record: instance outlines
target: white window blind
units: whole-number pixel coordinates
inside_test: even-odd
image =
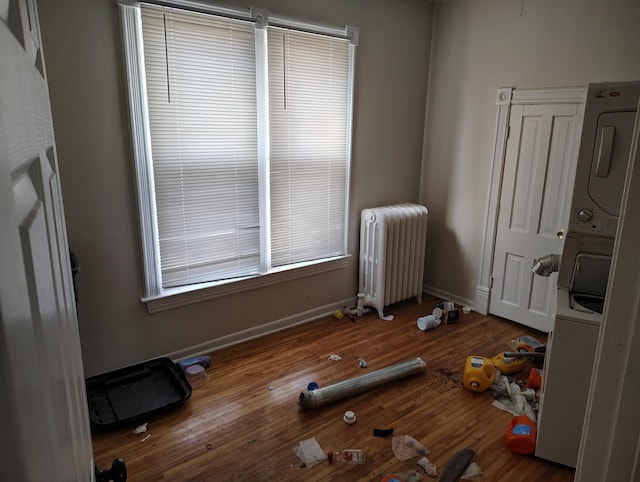
[[[349,40],[342,39],[275,27],[268,27],[269,114],[270,134],[271,258],[273,267],[339,255],[344,253],[345,209],[348,166],[349,72]]]
[[[211,287],[219,282],[285,272],[292,268],[308,267],[346,256],[346,243],[354,53],[358,29],[299,24],[289,19],[277,18],[270,25],[267,11],[241,11],[188,1],[176,0],[178,8],[150,3],[120,2],[136,168],[147,301],[173,294],[183,294],[201,284]]]
[[[252,23],[149,5],[142,5],[142,20],[158,231],[163,287],[168,287],[256,274],[259,267],[259,217],[255,53],[254,27]]]

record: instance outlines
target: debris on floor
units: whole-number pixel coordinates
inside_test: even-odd
[[[401,472],[399,475],[402,481],[405,482],[419,482],[422,480],[420,474],[415,470],[409,470],[407,471]]]
[[[428,455],[430,452],[424,445],[414,438],[408,435],[394,436],[392,442],[392,449],[395,456],[402,462],[421,455]]]
[[[299,442],[298,446],[293,449],[296,455],[306,467],[310,468],[328,459],[327,456],[315,438],[311,438]]]
[[[298,405],[303,408],[312,408],[342,399],[347,397],[356,395],[370,389],[376,388],[382,384],[424,371],[426,364],[421,358],[417,357],[414,359],[394,364],[381,369],[318,389],[310,391],[301,392],[298,399]]]
[[[430,375],[427,379],[427,384],[426,388],[429,390],[432,389],[440,393],[441,393],[451,390],[464,389],[462,384],[464,368],[464,365],[460,365],[454,370],[447,367],[442,367],[432,368]]]
[[[343,420],[346,424],[351,425],[355,423],[357,419],[356,420],[356,416],[354,412],[349,410],[345,412],[343,416]]]
[[[546,353],[546,346],[534,337],[529,335],[525,335],[516,338],[515,340],[511,340],[508,344],[510,348],[517,352],[542,353]]]
[[[465,363],[463,383],[465,388],[471,391],[478,392],[483,392],[489,388],[494,382],[496,375],[496,369],[492,359],[481,356],[468,356]]]
[[[133,431],[134,434],[139,434],[147,432],[147,429],[148,423],[145,423],[135,428]]]
[[[368,366],[367,362],[362,358],[359,358],[359,366],[362,368],[367,368]]]
[[[465,470],[461,477],[461,480],[474,480],[478,478],[478,477],[482,475],[482,470],[476,462],[472,462]]]
[[[436,304],[432,313],[435,318],[440,319],[442,323],[447,324],[451,324],[456,323],[459,319],[460,315],[460,311],[455,307],[455,303],[451,301],[446,301],[441,303]]]
[[[330,361],[340,361],[342,359],[340,355],[336,354],[333,354],[328,357],[329,362]]]
[[[537,418],[531,403],[534,401],[536,394],[534,390],[529,388],[522,391],[520,386],[516,382],[512,381],[506,375],[500,375],[490,388],[495,398],[491,405],[514,415],[525,415],[535,422]]]
[[[537,390],[541,388],[544,375],[544,370],[532,367],[529,373],[528,379],[527,383],[530,388]]]
[[[355,316],[352,310],[348,307],[344,307],[342,311],[343,315],[349,319],[353,322],[355,322]]]
[[[517,357],[507,356],[506,352],[502,352],[492,358],[492,360],[495,366],[500,372],[503,375],[509,375],[523,371],[527,365],[527,360],[523,357]]]
[[[437,328],[441,323],[440,318],[436,318],[433,314],[429,315],[423,316],[417,319],[417,327],[422,331],[426,331],[433,328]]]
[[[330,464],[334,462],[340,462],[350,464],[364,464],[366,460],[366,454],[364,450],[360,449],[345,449],[340,451],[329,451],[327,455],[329,463]]]
[[[417,464],[431,477],[435,478],[437,475],[437,468],[435,464],[431,462],[428,458],[424,457],[422,457],[422,458],[418,460]]]
[[[417,471],[413,470],[404,471],[396,474],[389,474],[385,476],[381,480],[381,482],[420,482],[422,479],[420,475]]]
[[[465,448],[458,451],[447,463],[440,478],[440,482],[457,482],[471,463],[473,462],[476,456],[475,452],[469,448]]]
[[[387,437],[393,435],[393,428],[386,429],[382,429],[374,428],[373,431],[373,436],[376,437]]]
[[[512,418],[506,432],[506,445],[512,452],[525,455],[534,453],[535,449],[537,434],[537,428],[536,423],[527,416],[521,415]]]
[[[211,357],[208,355],[202,355],[198,356],[179,361],[178,366],[183,370],[181,371],[186,372],[187,368],[196,364],[200,365],[206,369],[210,367],[211,363]]]

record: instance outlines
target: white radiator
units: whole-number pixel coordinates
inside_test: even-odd
[[[384,317],[383,311],[384,307],[400,301],[415,297],[421,302],[426,240],[428,211],[426,207],[416,204],[400,204],[364,209],[361,213],[360,248],[359,283],[359,296],[363,297],[363,305],[376,308],[380,317]]]

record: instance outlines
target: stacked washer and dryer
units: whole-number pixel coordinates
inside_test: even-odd
[[[544,368],[545,375],[541,395],[536,452],[536,456],[572,467],[576,466],[602,314],[629,157],[640,90],[640,82],[588,84],[587,94],[572,202],[571,215],[558,273],[557,306],[555,323],[550,334]]]

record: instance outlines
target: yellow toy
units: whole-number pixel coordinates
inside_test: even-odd
[[[527,363],[525,358],[518,358],[505,356],[505,352],[499,354],[492,358],[492,360],[495,366],[503,375],[507,375],[519,372],[525,369]]]

